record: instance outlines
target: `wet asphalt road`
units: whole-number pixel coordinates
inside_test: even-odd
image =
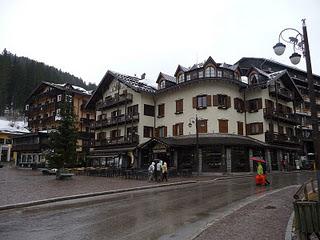
[[[4,211],[0,212],[0,239],[10,240],[63,239],[73,240],[84,239],[187,239],[202,227],[217,214],[227,210],[229,206],[248,197],[259,196],[268,191],[302,183],[311,177],[313,173],[292,173],[290,174],[274,174],[270,179],[273,184],[269,187],[256,187],[252,178],[246,178],[194,184],[185,186],[169,187],[165,189],[148,190],[132,193],[125,193],[91,199],[77,200],[61,203],[50,204],[42,206],[16,210]]]

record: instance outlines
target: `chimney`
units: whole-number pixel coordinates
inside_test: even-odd
[[[144,73],[141,75],[141,79],[145,79],[146,75],[146,73]]]

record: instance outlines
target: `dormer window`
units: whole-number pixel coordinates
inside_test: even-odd
[[[198,73],[199,77],[199,78],[203,78],[203,71],[201,71]]]
[[[186,80],[189,81],[191,80],[191,78],[190,74],[187,74],[186,76]]]
[[[221,78],[222,76],[222,71],[220,70],[217,71],[217,76]]]
[[[257,74],[254,74],[250,75],[249,79],[249,83],[253,85],[253,84],[257,84],[258,82],[258,75]]]
[[[184,75],[182,72],[178,77],[177,82],[178,84],[184,82]]]
[[[207,67],[205,70],[205,77],[215,77],[216,76],[215,72],[215,68],[210,66],[211,67]]]
[[[161,81],[159,87],[160,85],[160,89],[164,89],[165,87],[165,81]]]

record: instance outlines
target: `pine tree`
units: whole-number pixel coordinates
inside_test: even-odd
[[[49,157],[49,163],[50,167],[54,167],[59,169],[58,173],[59,172],[63,172],[64,166],[74,166],[76,160],[77,138],[77,132],[75,124],[75,116],[73,112],[72,103],[70,102],[65,102],[61,109],[60,116],[60,123],[58,128],[50,134],[50,138],[52,149],[53,150]]]

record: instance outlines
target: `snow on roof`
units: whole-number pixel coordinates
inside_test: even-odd
[[[139,78],[130,76],[113,71],[108,71],[111,73],[121,82],[131,88],[138,92],[141,91],[146,92],[153,93],[157,90],[155,88],[142,82],[143,81],[145,82],[149,80],[143,80]],[[152,81],[148,82],[149,83]]]
[[[81,87],[74,85],[72,85],[72,88],[76,90],[80,91],[88,95],[91,95],[92,94],[92,90],[88,91],[85,89]]]
[[[18,121],[14,122],[4,119],[0,119],[0,132],[6,133],[17,134],[29,133],[30,132],[27,128],[26,130],[26,123],[22,121]]]
[[[81,87],[75,85],[71,85],[73,89],[77,91],[78,92],[80,92],[88,95],[92,95],[92,90],[88,91],[85,89]],[[43,82],[51,86],[56,87],[60,89],[65,90],[67,85],[68,85],[68,83],[58,84],[59,83]]]

